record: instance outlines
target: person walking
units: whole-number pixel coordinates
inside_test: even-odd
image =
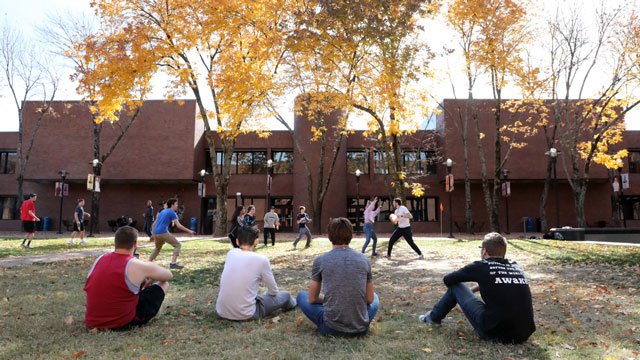
[[[275,212],[275,208],[276,207],[272,206],[269,212],[265,214],[264,219],[264,245],[267,246],[268,242],[268,238],[270,235],[272,242],[272,246],[275,246],[276,236],[275,238],[276,227],[279,227],[279,215]]]
[[[154,211],[151,200],[148,200],[146,206],[147,204],[147,208],[143,216],[145,221],[144,226],[144,231],[151,239],[152,233],[152,227],[154,219]]]
[[[413,217],[407,208],[402,205],[402,200],[397,197],[394,201],[395,213],[390,215],[391,222],[397,223],[397,227],[392,234],[389,240],[388,248],[386,257],[390,258],[394,244],[398,241],[400,237],[404,237],[407,242],[411,247],[419,256],[419,260],[425,259],[417,245],[413,242],[410,221]]]
[[[377,235],[375,231],[373,226],[376,218],[379,213],[384,202],[382,200],[378,205],[377,210],[374,210],[375,206],[378,201],[377,195],[370,203],[364,212],[364,230],[366,239],[364,244],[362,248],[363,255],[371,239],[373,239],[372,250],[372,255],[373,257],[377,256],[376,250],[377,242]]]
[[[181,269],[185,267],[177,263],[177,258],[180,253],[181,245],[177,239],[168,230],[170,225],[173,224],[179,229],[192,235],[196,233],[185,227],[179,222],[178,217],[175,211],[178,207],[178,200],[174,198],[171,199],[167,200],[167,209],[162,211],[156,220],[154,228],[152,229],[155,241],[155,248],[150,257],[148,262],[152,262],[157,256],[163,247],[164,243],[168,243],[174,247],[172,258],[170,265],[170,269]]]
[[[25,231],[25,236],[20,246],[24,248],[32,248],[30,244],[36,231],[35,222],[39,222],[40,220],[35,213],[35,202],[37,199],[37,194],[33,193],[29,195],[29,199],[24,201],[21,206],[21,219],[24,231]]]
[[[293,244],[293,248],[295,249],[298,242],[304,234],[308,238],[306,243],[305,248],[309,248],[312,238],[311,233],[308,227],[307,228],[307,223],[312,221],[305,212],[305,207],[300,205],[299,209],[299,213],[297,216],[297,222],[299,226],[299,233]]]
[[[74,245],[74,240],[75,236],[79,234],[81,240],[80,245],[86,245],[87,243],[84,239],[85,231],[84,220],[85,216],[89,218],[90,214],[85,212],[84,209],[85,202],[84,199],[77,199],[77,205],[74,211],[74,225],[73,223],[74,228],[68,245]]]

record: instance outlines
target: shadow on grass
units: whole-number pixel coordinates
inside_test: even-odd
[[[551,242],[528,240],[521,240],[517,241],[507,241],[512,247],[527,253],[538,256],[553,262],[569,264],[593,264],[626,265],[633,266],[640,265],[640,249],[636,247],[614,246],[608,246],[592,244],[585,244],[555,241]],[[523,246],[520,244],[527,244],[530,246]]]

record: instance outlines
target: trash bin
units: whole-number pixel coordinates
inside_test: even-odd
[[[51,218],[47,216],[46,215],[43,219],[43,231],[50,231],[51,227]]]
[[[190,230],[197,232],[198,226],[198,218],[196,217],[191,217],[190,224]]]
[[[533,219],[534,218],[528,217],[526,221],[526,232],[534,232],[534,223]]]

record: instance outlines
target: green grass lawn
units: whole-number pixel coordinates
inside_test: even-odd
[[[197,241],[184,243],[179,261],[186,266],[184,270],[174,271],[174,280],[159,316],[145,327],[128,332],[88,331],[83,323],[85,295],[82,290],[87,272],[95,258],[90,258],[11,268],[0,268],[0,358],[13,359],[53,358],[192,359],[230,358],[325,359],[383,358],[526,359],[640,359],[640,248],[538,240],[513,240],[509,242],[508,257],[517,260],[527,272],[532,288],[537,332],[523,345],[505,345],[479,340],[460,311],[452,311],[441,327],[433,327],[419,323],[416,317],[431,307],[445,291],[442,276],[479,257],[479,241],[419,240],[418,244],[426,255],[427,261],[417,261],[415,255],[403,241],[394,249],[394,259],[374,258],[372,265],[375,288],[380,298],[380,308],[369,335],[359,339],[338,339],[322,337],[298,309],[259,321],[234,322],[221,319],[216,313],[215,304],[225,255],[229,248],[227,242]],[[257,251],[270,259],[279,288],[295,293],[308,287],[313,257],[331,249],[327,241],[316,241],[311,249],[290,251],[291,243],[280,243],[275,248],[258,246]],[[24,254],[15,246],[6,246],[0,241],[3,257]],[[157,261],[162,265],[169,266],[170,247],[162,251]],[[63,240],[52,240],[52,251],[64,250]],[[143,259],[149,255],[151,247],[139,250]],[[363,244],[360,239],[351,245],[357,249]],[[387,243],[383,241],[378,244],[381,254]]]
[[[113,238],[84,238],[89,243],[86,245],[79,245],[80,239],[75,239],[75,245],[68,245],[70,238],[46,238],[42,239],[38,238],[31,242],[32,249],[27,249],[20,247],[23,239],[0,239],[0,259],[10,257],[33,255],[38,255],[48,253],[57,253],[72,250],[89,249],[109,247],[113,245]]]

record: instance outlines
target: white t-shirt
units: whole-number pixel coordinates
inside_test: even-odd
[[[410,218],[400,217],[401,215],[403,216],[411,213],[409,211],[405,206],[400,206],[394,212],[397,217],[398,215],[398,227],[401,228],[405,228],[410,226]]]
[[[253,317],[256,310],[256,297],[258,294],[259,283],[261,279],[266,286],[269,294],[274,296],[279,292],[271,269],[269,261],[265,256],[257,254],[251,251],[245,251],[235,248],[228,252],[224,268],[221,276],[220,285],[220,289],[216,304],[216,310],[221,317],[232,320],[245,320]]]

